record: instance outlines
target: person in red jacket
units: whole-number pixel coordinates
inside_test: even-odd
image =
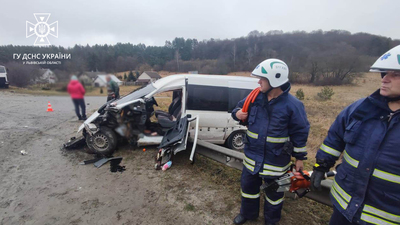
[[[71,97],[75,107],[75,111],[77,116],[78,116],[79,120],[86,120],[86,114],[85,103],[84,98],[85,90],[81,83],[79,82],[77,76],[73,75],[69,84],[68,85],[67,90]],[[80,114],[79,107],[81,108],[82,115]]]

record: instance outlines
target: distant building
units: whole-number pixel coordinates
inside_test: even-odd
[[[198,74],[198,71],[188,71],[189,74]]]
[[[106,76],[108,75],[98,75],[94,81],[94,86],[97,87],[103,87],[107,86]],[[123,82],[119,80],[116,76],[112,74],[107,74],[110,75],[111,79],[116,82],[119,86],[122,85]]]
[[[94,82],[98,75],[107,75],[107,73],[105,72],[91,72],[87,71],[83,73],[79,76],[79,80],[85,84],[85,86],[89,85],[90,86],[94,85]]]
[[[80,76],[83,76],[84,75],[92,79],[93,80],[95,80],[96,79],[98,75],[107,75],[107,73],[105,72],[98,72],[100,71],[95,72],[91,71],[92,72],[87,71],[85,72]]]
[[[45,68],[43,69],[39,69],[39,74],[38,78],[35,79],[35,83],[38,84],[52,84],[57,82],[57,78],[55,74],[49,69],[45,69]]]
[[[157,72],[151,71],[145,71],[139,76],[136,82],[138,84],[146,84],[151,82],[155,82],[156,80],[161,79],[161,77]]]

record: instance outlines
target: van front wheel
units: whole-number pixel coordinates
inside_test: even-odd
[[[244,148],[244,143],[245,135],[246,135],[244,131],[235,131],[237,132],[233,132],[229,137],[227,141],[227,144],[228,148],[235,150],[243,150]]]
[[[116,147],[117,143],[117,137],[114,131],[107,127],[101,127],[99,131],[92,136],[86,135],[86,142],[90,150],[91,150],[97,154],[105,156],[111,156],[114,151]]]

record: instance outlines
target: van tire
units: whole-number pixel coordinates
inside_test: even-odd
[[[243,131],[236,131],[232,133],[227,140],[226,144],[228,148],[232,149],[233,150],[243,150],[244,148],[244,141],[246,133]]]
[[[92,136],[88,135],[86,135],[86,142],[90,150],[99,155],[106,156],[110,156],[115,150],[117,145],[117,141],[118,141],[116,133],[109,128],[107,127],[101,127],[99,131]]]

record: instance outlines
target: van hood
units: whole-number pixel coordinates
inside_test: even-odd
[[[129,94],[113,102],[106,104],[111,104],[111,108],[113,107],[119,109],[121,109],[126,106],[134,103],[140,101],[144,102],[143,97],[156,89],[152,83],[148,85],[135,90]],[[94,120],[100,116],[100,112],[96,111],[80,126],[77,132],[79,132],[78,133],[82,131],[84,127],[84,124],[88,124],[93,122]]]
[[[119,109],[120,109],[126,106],[127,105],[132,104],[132,103],[141,99],[148,94],[156,90],[156,87],[154,87],[153,83],[135,90],[129,94],[113,102],[112,104],[115,104],[115,107]]]

